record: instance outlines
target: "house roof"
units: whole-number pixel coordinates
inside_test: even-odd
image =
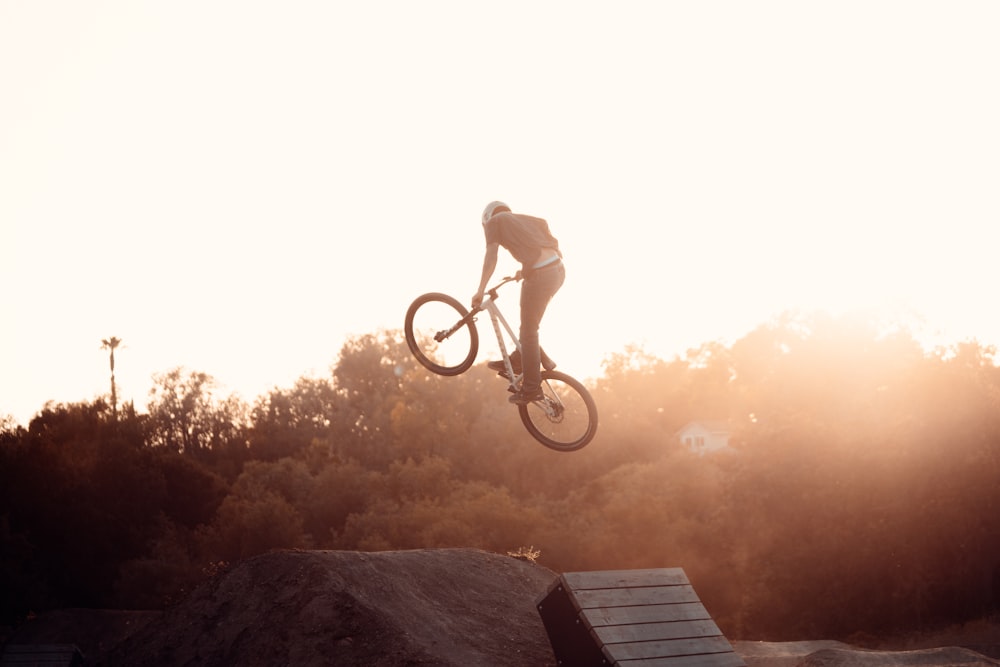
[[[713,434],[729,434],[730,430],[729,422],[724,420],[695,420],[685,424],[674,434],[678,437],[695,428],[699,428]]]

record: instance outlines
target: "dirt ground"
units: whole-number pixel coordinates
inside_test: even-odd
[[[365,553],[328,551],[280,551],[249,559],[197,589],[183,601],[161,613],[95,612],[68,610],[46,614],[22,626],[10,641],[20,643],[75,643],[84,654],[88,665],[141,665],[149,667],[175,665],[329,665],[366,667],[413,666],[467,667],[503,665],[555,666],[555,661],[534,602],[558,575],[528,561],[471,549],[452,549]]]
[[[362,667],[556,667],[557,663],[535,605],[558,576],[550,570],[523,560],[472,549],[450,549],[366,553],[327,551],[280,551],[252,558],[211,580],[165,612],[62,610],[44,614],[20,627],[8,643],[29,644],[76,644],[85,656],[85,665],[210,666],[272,665]],[[1000,662],[968,649],[901,646],[896,651],[862,651],[842,643],[821,641],[780,643],[734,642],[734,648],[750,667],[803,667],[925,665],[1000,666]],[[983,641],[1000,641],[993,628],[984,629]]]

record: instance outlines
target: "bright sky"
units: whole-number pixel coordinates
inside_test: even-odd
[[[634,342],[667,359],[708,341],[732,342],[784,310],[875,308],[925,320],[930,334],[1000,344],[1000,311],[994,299],[1000,215],[1000,3],[981,1],[517,1],[87,0],[0,0],[0,411],[25,425],[46,401],[89,401],[109,391],[104,337],[124,340],[116,354],[119,395],[144,411],[152,376],[178,366],[207,373],[248,400],[330,367],[347,336],[401,327],[406,305],[421,292],[445,291],[467,301],[476,288],[482,255],[481,209],[493,198],[549,221],[565,252],[569,278],[543,323],[543,343],[564,370],[582,378],[597,376],[604,358]],[[516,322],[516,293],[511,290],[507,306]]]

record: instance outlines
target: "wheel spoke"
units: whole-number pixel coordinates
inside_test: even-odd
[[[436,373],[444,375],[458,375],[471,367],[478,349],[478,338],[473,319],[464,320],[467,310],[456,300],[446,295],[434,293],[421,296],[413,303],[407,313],[405,325],[406,340],[411,351],[421,364]]]
[[[554,449],[569,451],[585,446],[593,437],[597,422],[596,408],[590,395],[579,382],[561,373],[545,372],[543,376],[542,388],[546,398],[524,406],[521,410],[522,420],[530,433],[543,444]]]

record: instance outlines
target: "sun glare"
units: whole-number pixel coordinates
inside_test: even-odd
[[[203,11],[190,5],[115,2],[99,6],[0,4],[0,85],[10,93],[0,112],[0,181],[12,185],[0,200],[0,243],[8,253],[0,268],[13,324],[0,333],[0,409],[26,422],[47,400],[78,401],[106,393],[99,341],[112,334],[126,341],[119,360],[122,397],[143,406],[151,375],[180,365],[211,374],[248,398],[330,365],[347,336],[400,327],[406,307],[420,293],[439,290],[467,302],[479,277],[483,238],[478,215],[487,200],[508,199],[516,210],[548,219],[566,253],[567,281],[543,323],[543,343],[564,369],[580,377],[597,376],[603,360],[634,342],[667,359],[709,341],[733,341],[787,309],[870,310],[888,318],[924,318],[937,339],[1000,341],[1000,319],[989,306],[996,241],[1000,98],[991,82],[1000,58],[996,6],[976,3],[957,9],[897,2],[790,8],[786,3],[703,7],[648,2],[602,10],[512,4],[501,17],[469,7],[448,13],[403,10],[406,20],[387,20],[374,6],[243,4],[226,0]],[[496,20],[509,31],[512,46],[500,56],[483,34]],[[502,304],[516,321],[516,296]]]

